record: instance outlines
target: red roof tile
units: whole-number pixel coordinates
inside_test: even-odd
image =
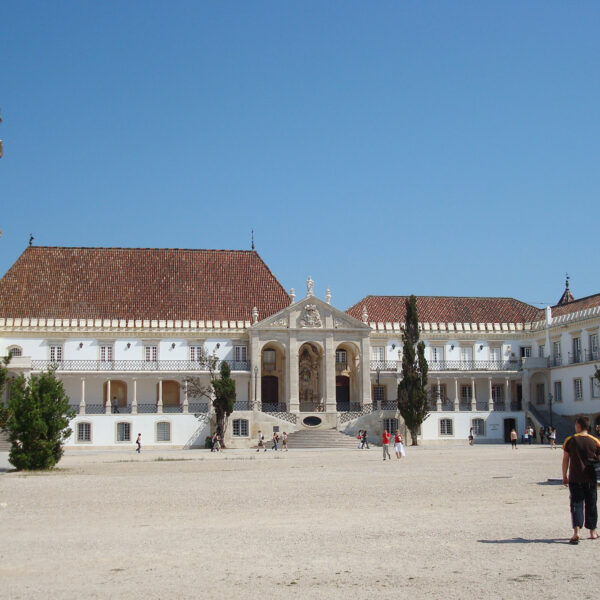
[[[552,307],[552,317],[557,317],[563,315],[595,307],[600,306],[600,294],[596,294],[561,304],[560,303]]]
[[[542,313],[539,309],[533,306],[512,298],[477,297],[417,296],[417,311],[420,322],[487,323],[505,323],[530,322],[539,318]],[[359,320],[366,305],[369,322],[405,322],[405,306],[406,296],[368,296],[347,310],[347,313]]]
[[[0,281],[0,317],[142,319],[221,320],[251,320],[252,306],[257,306],[261,320],[290,304],[287,293],[260,257],[255,251],[124,248],[34,247],[28,247]]]

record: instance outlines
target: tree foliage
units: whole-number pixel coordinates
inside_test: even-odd
[[[420,339],[416,301],[416,297],[412,294],[406,301],[406,317],[403,332],[402,379],[398,386],[398,408],[411,434],[412,445],[418,445],[418,429],[429,415],[429,406],[427,390],[427,382],[428,366],[425,357],[425,345]]]
[[[27,379],[23,374],[14,379],[10,384],[6,418],[3,428],[8,434],[11,445],[9,460],[17,470],[26,470],[49,469],[55,466],[63,455],[63,444],[71,434],[68,422],[76,415],[69,405],[69,399],[65,392],[61,381],[56,378],[53,369],[37,375],[32,375]]]
[[[213,374],[212,379],[212,385],[214,393],[213,408],[214,406],[217,425],[217,431],[223,440],[227,425],[227,420],[233,411],[236,398],[236,388],[235,381],[231,378],[229,364],[225,361],[221,362],[220,372],[218,377]]]

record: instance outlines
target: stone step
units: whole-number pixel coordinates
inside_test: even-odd
[[[319,430],[311,430],[303,429],[288,435],[288,443],[290,448],[357,448],[358,440],[351,436],[341,433],[335,429]]]
[[[11,447],[8,437],[6,433],[0,430],[0,452],[9,452]]]

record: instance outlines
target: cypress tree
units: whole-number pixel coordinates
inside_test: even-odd
[[[428,366],[425,357],[425,345],[420,339],[416,301],[416,297],[412,294],[406,301],[406,315],[403,333],[402,379],[398,386],[398,409],[410,432],[413,447],[418,445],[418,429],[429,415],[429,406],[427,390],[427,380]]]
[[[230,368],[226,360],[222,360],[220,370],[220,377],[212,377],[212,384],[214,392],[213,408],[214,406],[217,425],[217,431],[221,437],[221,443],[224,448],[224,440],[227,424],[227,420],[233,411],[236,398],[236,386],[235,382],[230,375]]]

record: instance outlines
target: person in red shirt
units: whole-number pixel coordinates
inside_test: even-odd
[[[387,430],[388,429],[385,429],[382,436],[383,458],[384,462],[386,459],[386,453],[388,458],[391,460],[391,456],[389,450],[389,445],[391,437],[391,436]]]

